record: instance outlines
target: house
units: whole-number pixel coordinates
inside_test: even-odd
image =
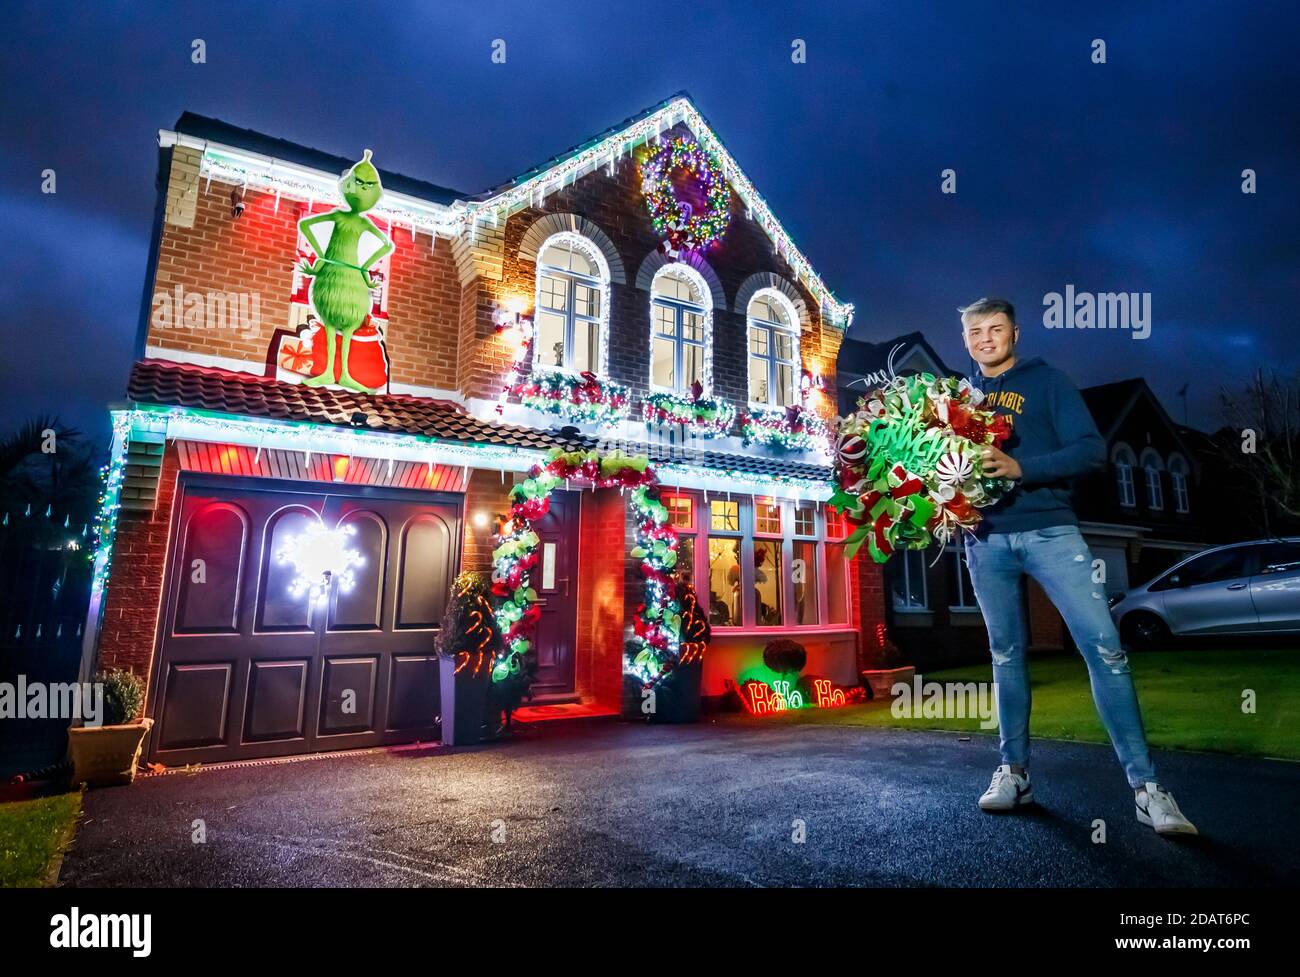
[[[465,193],[374,168],[383,161],[337,157],[188,113],[159,137],[159,198],[136,353],[124,403],[118,406],[83,669],[127,667],[148,678],[149,759],[170,764],[293,754],[437,738],[437,632],[457,572],[502,569],[493,549],[511,527],[509,493],[555,450],[647,460],[678,539],[675,577],[693,581],[714,627],[702,674],[704,696],[718,696],[762,666],[763,645],[778,635],[806,646],[809,671],[841,685],[857,684],[862,646],[884,618],[880,570],[843,557],[844,526],[827,511],[829,459],[823,424],[834,416],[835,360],[854,311],[823,282],[688,97],[680,93],[485,193]],[[639,526],[633,493],[574,480],[549,495],[549,510],[535,521],[534,701],[617,711],[625,668],[624,645],[644,622],[643,564],[630,555]]]
[[[1074,501],[1082,532],[1095,559],[1101,560],[1102,585],[1107,596],[1119,593],[1148,580],[1190,554],[1224,540],[1207,507],[1204,479],[1215,449],[1207,435],[1173,421],[1143,379],[1135,378],[1081,389],[1082,396],[1105,441],[1109,463],[1106,471],[1078,480]],[[965,563],[962,539],[957,536],[947,547],[898,553],[885,565],[889,632],[911,661],[926,668],[983,660],[987,657],[987,636]],[[918,331],[876,344],[846,339],[841,348],[838,373],[841,411],[852,409],[863,388],[888,378],[890,358],[895,373],[921,372],[954,375]],[[1031,647],[1047,650],[1068,647],[1071,641],[1058,613],[1036,582],[1029,581],[1024,592]],[[866,383],[853,383],[849,377],[866,377]]]

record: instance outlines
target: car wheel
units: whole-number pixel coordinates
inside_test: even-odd
[[[1160,648],[1166,645],[1170,638],[1169,628],[1161,618],[1155,614],[1147,612],[1135,612],[1124,617],[1121,626],[1121,638],[1126,646],[1139,650],[1147,650]]]

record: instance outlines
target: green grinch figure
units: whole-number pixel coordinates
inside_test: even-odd
[[[300,220],[299,229],[317,257],[314,264],[304,261],[300,267],[303,274],[313,279],[309,293],[312,304],[322,325],[328,352],[324,372],[303,382],[308,386],[323,386],[335,382],[336,335],[341,337],[341,365],[338,384],[368,394],[376,391],[352,379],[348,367],[352,335],[364,322],[371,309],[371,290],[379,286],[368,270],[393,249],[393,242],[364,214],[376,206],[383,192],[379,174],[371,162],[371,150],[365,149],[363,158],[342,175],[338,186],[346,206]],[[382,244],[363,263],[359,263],[358,250],[361,237],[367,233],[375,235]],[[326,247],[322,249],[313,231],[314,226],[327,222],[333,226]]]

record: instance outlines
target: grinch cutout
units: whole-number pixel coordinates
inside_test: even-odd
[[[299,231],[318,257],[314,262],[303,261],[298,270],[311,279],[310,300],[322,329],[326,352],[324,370],[302,382],[310,386],[339,385],[359,392],[374,393],[379,388],[358,381],[349,370],[353,336],[365,324],[371,310],[371,292],[381,284],[370,269],[394,249],[393,241],[365,214],[376,206],[383,193],[379,173],[370,161],[372,150],[366,149],[362,159],[343,174],[338,186],[346,205],[299,221]],[[380,246],[361,263],[358,244],[367,233],[380,240]],[[323,248],[316,235],[325,225],[329,227],[328,243]],[[341,361],[336,372],[336,355]]]

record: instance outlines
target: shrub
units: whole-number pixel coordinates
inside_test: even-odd
[[[764,664],[772,671],[781,674],[797,673],[803,669],[807,662],[807,653],[805,648],[799,643],[787,638],[778,638],[767,643],[764,648],[763,655]]]
[[[117,669],[97,674],[94,681],[103,685],[104,705],[103,725],[119,725],[132,722],[140,712],[144,702],[145,688],[143,681],[131,672],[124,669]]]

